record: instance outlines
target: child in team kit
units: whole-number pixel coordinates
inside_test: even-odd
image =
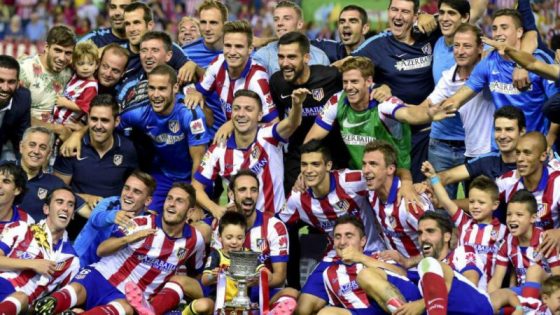
[[[99,52],[97,47],[91,41],[79,42],[75,47],[73,52],[72,61],[75,73],[67,84],[62,95],[57,95],[56,103],[51,118],[51,123],[66,125],[69,123],[74,123],[84,122],[88,112],[90,103],[94,97],[98,94],[98,83],[94,75],[99,64]]]
[[[485,291],[489,280],[492,276],[496,263],[496,255],[507,234],[507,227],[499,222],[498,218],[493,218],[493,212],[499,205],[499,194],[497,184],[491,179],[484,176],[480,176],[474,179],[470,185],[468,191],[469,205],[468,213],[456,205],[449,197],[445,189],[430,162],[425,161],[422,166],[422,171],[427,178],[429,178],[435,195],[442,206],[446,209],[459,232],[458,245],[467,245],[472,246],[479,257],[484,266],[484,269],[477,286]]]
[[[516,192],[507,205],[506,223],[509,231],[509,234],[499,249],[496,259],[496,265],[493,276],[488,284],[488,292],[491,293],[499,288],[506,274],[508,264],[512,263],[517,280],[517,287],[512,288],[517,294],[526,297],[539,298],[541,283],[551,274],[556,275],[560,274],[560,261],[557,251],[553,250],[548,257],[538,251],[543,238],[543,231],[534,225],[537,218],[537,203],[532,193],[525,189]]]

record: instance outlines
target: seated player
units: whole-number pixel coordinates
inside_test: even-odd
[[[33,218],[17,205],[17,202],[26,189],[26,174],[21,167],[16,165],[12,162],[2,162],[0,165],[0,187],[2,191],[2,195],[0,195],[0,234],[4,230],[5,226],[13,222],[23,221],[30,225],[35,222]]]
[[[75,196],[69,188],[65,187],[55,188],[47,197],[43,208],[46,218],[37,224],[31,224],[21,221],[12,222],[5,227],[4,231],[0,236],[0,299],[0,314],[26,314],[28,306],[38,299],[58,287],[66,285],[79,271],[79,260],[69,240],[65,229],[73,217],[75,208]]]

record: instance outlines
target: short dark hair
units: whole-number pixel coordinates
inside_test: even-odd
[[[519,108],[512,105],[507,105],[505,106],[500,108],[495,111],[494,116],[494,124],[497,118],[505,118],[511,120],[516,120],[517,122],[518,128],[520,131],[526,128],[526,124],[525,115],[523,111]]]
[[[248,46],[252,46],[253,40],[253,31],[251,26],[248,21],[244,20],[240,20],[236,21],[230,21],[225,23],[223,29],[224,39],[226,34],[231,33],[238,33],[245,34],[247,38]]]
[[[175,85],[178,81],[177,74],[176,70],[174,69],[170,66],[166,64],[162,64],[157,66],[148,73],[148,80],[151,76],[156,75],[164,75],[168,76],[171,85]]]
[[[418,224],[423,221],[426,220],[430,219],[436,221],[436,223],[438,227],[442,232],[443,234],[448,233],[452,234],[453,232],[453,223],[450,218],[448,214],[438,213],[440,212],[434,211],[427,211],[418,219]]]
[[[482,47],[482,38],[483,34],[481,30],[477,26],[467,23],[462,23],[457,29],[455,33],[456,34],[461,33],[465,33],[470,32],[475,35],[477,45]]]
[[[471,10],[470,3],[466,0],[439,0],[438,3],[438,9],[441,8],[442,3],[447,5],[453,9],[459,12],[459,14],[463,17],[467,17],[465,16],[470,15],[470,8]]]
[[[414,14],[418,13],[419,8],[420,4],[419,5],[419,0],[406,0],[404,1],[413,2],[414,6],[413,5],[413,10]],[[389,8],[391,5],[393,0],[390,0],[389,4]]]
[[[536,214],[538,209],[537,201],[536,201],[535,197],[529,190],[525,189],[521,189],[516,192],[513,195],[509,201],[508,204],[513,203],[519,203],[526,204],[530,214]]]
[[[12,175],[14,179],[14,183],[15,187],[19,189],[20,193],[15,199],[14,203],[19,203],[26,191],[27,177],[25,172],[22,167],[17,165],[13,162],[0,162],[0,174],[7,176]]]
[[[497,185],[495,181],[483,175],[480,175],[473,180],[469,186],[469,191],[474,188],[485,192],[489,194],[492,200],[493,201],[494,201],[498,200],[499,196],[499,190]]]
[[[166,32],[158,31],[151,31],[147,32],[142,36],[140,41],[140,45],[144,42],[150,40],[156,39],[162,41],[164,50],[168,52],[172,51],[173,43],[171,38]]]
[[[139,2],[133,2],[126,6],[124,10],[125,13],[129,13],[135,11],[139,9],[142,9],[144,14],[143,15],[143,19],[146,24],[153,21],[153,14],[151,9],[147,4],[137,1]]]
[[[545,294],[549,296],[553,294],[556,291],[560,289],[560,275],[552,275],[545,280],[542,285],[542,289],[541,294]]]
[[[59,45],[65,47],[74,46],[76,43],[76,37],[74,32],[68,27],[64,25],[57,25],[52,27],[49,31],[47,35],[47,45]]]
[[[331,153],[329,149],[326,145],[323,144],[321,140],[313,139],[308,142],[302,145],[301,147],[300,154],[302,155],[306,153],[321,153],[323,157],[324,162],[326,163],[330,161],[332,161],[332,157]]]
[[[334,231],[338,225],[346,224],[350,224],[355,226],[360,232],[360,237],[366,236],[365,235],[365,229],[364,224],[360,217],[347,214],[337,218],[334,225],[333,230]]]
[[[496,10],[492,16],[492,21],[494,21],[497,17],[504,16],[509,16],[512,18],[516,28],[523,28],[523,24],[522,19],[520,14],[517,10],[508,8],[503,8],[505,9]]]
[[[259,94],[251,90],[245,89],[239,89],[241,90],[237,90],[234,94],[234,100],[239,97],[243,97],[241,96],[248,97],[254,99],[257,103],[260,110],[262,110],[263,105],[260,97]]]
[[[65,185],[64,186],[58,187],[51,190],[48,194],[44,201],[44,204],[48,206],[50,206],[51,201],[53,196],[56,191],[63,190],[70,192],[74,198],[75,202],[75,210],[77,206],[76,203],[76,199],[77,199],[75,194],[70,187],[69,187]]]
[[[362,24],[363,25],[369,24],[368,15],[364,8],[363,8],[357,5],[351,4],[346,6],[340,11],[339,17],[343,12],[350,11],[356,11],[359,13]]]
[[[247,227],[247,222],[245,217],[242,213],[235,211],[226,211],[219,221],[218,230],[219,235],[221,235],[226,226],[231,225],[236,225],[241,226],[244,231],[246,231]]]
[[[260,186],[260,182],[257,175],[252,171],[248,169],[242,169],[232,176],[228,187],[231,191],[234,191],[235,185],[238,178],[244,176],[249,176],[255,179],[256,182],[258,187]]]
[[[90,104],[90,114],[94,107],[109,107],[111,108],[113,117],[116,118],[119,114],[119,106],[116,100],[112,95],[108,94],[99,94],[93,98]]]
[[[12,70],[16,70],[17,74],[17,80],[19,80],[20,68],[20,66],[17,60],[11,56],[7,55],[0,55],[0,68],[8,69]]]
[[[397,153],[395,148],[389,142],[382,140],[374,140],[368,143],[367,143],[364,149],[364,154],[371,152],[378,151],[382,153],[387,167],[391,165],[397,166]]]
[[[141,181],[147,187],[148,191],[148,196],[152,196],[156,188],[156,182],[154,178],[149,174],[138,169],[136,169],[128,176],[130,177],[134,177]]]
[[[189,206],[190,207],[194,207],[196,204],[196,192],[192,185],[184,182],[176,182],[172,185],[170,190],[174,188],[178,188],[184,191],[188,194]]]
[[[299,47],[299,49],[302,54],[306,54],[310,53],[310,42],[308,38],[304,34],[300,32],[295,31],[293,32],[289,32],[280,37],[278,41],[278,47],[281,45],[287,45],[295,43],[297,43]]]

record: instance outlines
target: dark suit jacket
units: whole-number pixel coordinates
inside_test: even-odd
[[[24,132],[31,124],[31,116],[30,112],[31,108],[31,96],[30,92],[27,88],[21,87],[17,89],[12,97],[12,104],[11,109],[5,112],[2,124],[0,124],[0,150],[9,140],[12,144],[15,152],[19,157],[19,144],[22,138]]]

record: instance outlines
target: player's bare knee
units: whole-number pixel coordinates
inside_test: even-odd
[[[295,313],[297,315],[308,315],[315,314],[319,311],[325,306],[326,302],[323,300],[310,294],[304,294],[299,295],[297,306]]]
[[[214,302],[210,299],[206,298],[202,298],[196,300],[194,305],[193,308],[196,313],[201,314],[212,314],[214,307]]]

